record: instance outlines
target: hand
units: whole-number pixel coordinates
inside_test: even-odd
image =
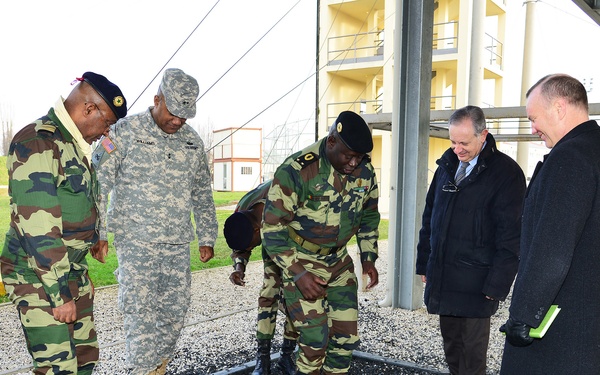
[[[509,318],[506,323],[499,328],[500,332],[506,333],[506,338],[508,342],[512,345],[516,347],[522,347],[530,345],[534,339],[529,336],[530,327],[523,323],[517,321],[510,317]]]
[[[91,289],[91,295],[94,296],[95,296],[95,286],[92,280],[89,276],[88,274],[87,276],[90,283]]]
[[[427,281],[427,279],[426,275],[421,275],[421,279],[423,283],[426,283]]]
[[[326,290],[327,282],[319,277],[307,271],[303,276],[298,279],[295,283],[305,299],[311,301],[326,297]]]
[[[244,282],[245,273],[242,271],[236,270],[230,274],[229,279],[234,285],[245,286],[245,280]]]
[[[200,260],[204,263],[208,262],[208,261],[214,257],[214,251],[213,247],[205,246],[201,246],[199,247],[200,255]]]
[[[64,323],[73,323],[76,319],[76,307],[74,301],[71,300],[61,306],[54,308],[52,308],[52,312],[55,320]]]
[[[95,244],[94,244],[90,250],[92,257],[102,263],[105,263],[105,258],[108,252],[108,241],[100,240]]]
[[[369,283],[366,287],[367,290],[372,288],[376,286],[378,283],[378,272],[375,266],[374,262],[367,261],[362,263],[363,274],[366,274],[369,278],[370,282]]]

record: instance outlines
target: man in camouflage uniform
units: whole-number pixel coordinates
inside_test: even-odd
[[[98,234],[96,230],[97,210],[95,199],[97,192],[96,174],[90,163],[91,151],[90,144],[108,131],[110,125],[126,114],[126,101],[118,87],[99,74],[85,72],[66,100],[61,97],[46,115],[20,130],[12,140],[7,161],[11,215],[11,222],[0,258],[2,277],[9,298],[17,307],[29,352],[33,358],[34,374],[91,374],[100,356],[93,319],[93,285],[87,273],[88,265],[85,257],[92,246],[97,246]]]
[[[270,358],[271,343],[276,329],[276,319],[279,306],[286,315],[280,357],[277,364],[278,369],[285,375],[295,375],[295,366],[293,356],[298,335],[288,315],[284,304],[279,304],[281,293],[281,270],[266,253],[263,247],[262,251],[264,278],[258,302],[257,333],[257,362],[252,375],[263,375],[270,374],[271,363]],[[244,286],[245,270],[253,248],[261,244],[260,230],[263,211],[271,180],[263,183],[243,196],[238,203],[234,213],[227,218],[224,225],[224,235],[228,245],[232,250],[231,257],[234,262],[234,270],[230,276],[231,282],[236,285]]]
[[[191,295],[190,242],[194,240],[194,229],[191,218],[193,212],[201,261],[206,262],[214,256],[213,249],[217,234],[217,221],[211,186],[211,179],[203,142],[197,133],[186,123],[186,119],[195,117],[196,101],[199,91],[197,81],[179,69],[166,69],[153,105],[146,111],[123,119],[112,127],[108,138],[104,139],[94,152],[93,160],[97,165],[100,187],[100,204],[105,208],[111,192],[109,213],[100,210],[100,252],[103,257],[108,250],[107,231],[113,232],[119,265],[117,278],[119,285],[118,306],[123,313],[126,339],[126,365],[132,374],[164,374],[168,363],[174,354],[176,343],[183,326]]]
[[[262,230],[263,244],[268,254],[283,270],[284,296],[289,314],[299,335],[298,345],[300,349],[297,361],[297,374],[320,374],[322,369],[325,374],[342,374],[348,371],[353,351],[359,344],[357,324],[357,281],[352,260],[347,251],[346,244],[355,234],[361,252],[360,257],[364,273],[370,277],[368,290],[378,284],[378,273],[376,269],[378,228],[380,217],[378,210],[378,189],[374,169],[367,154],[373,146],[370,130],[362,118],[354,112],[344,111],[338,116],[328,136],[301,151],[290,156],[276,171],[265,205]]]

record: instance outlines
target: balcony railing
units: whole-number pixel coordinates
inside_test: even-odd
[[[449,22],[441,23],[437,23],[433,25],[433,50],[458,49],[458,21],[451,21]]]
[[[486,33],[485,36],[486,40],[486,44],[485,48],[486,52],[486,58],[488,59],[489,65],[493,66],[494,65],[498,66],[501,70],[503,67],[503,44],[492,36]]]
[[[384,30],[333,37],[328,39],[328,48],[327,50],[329,63],[336,62],[356,62],[369,59],[383,55],[384,37]]]
[[[433,110],[440,110],[455,109],[456,105],[455,106],[456,100],[456,96],[448,95],[446,96],[432,96],[430,100],[430,109]]]
[[[345,111],[352,111],[361,114],[373,114],[381,112],[383,102],[379,98],[375,100],[362,100],[355,102],[343,102],[331,103],[327,104],[327,127],[329,127],[336,119],[340,112]]]

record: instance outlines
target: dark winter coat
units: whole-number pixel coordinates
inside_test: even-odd
[[[435,173],[427,195],[419,238],[416,273],[427,277],[424,300],[429,313],[462,317],[479,318],[489,317],[496,312],[499,302],[507,297],[518,267],[519,246],[522,205],[526,186],[523,172],[517,163],[507,155],[497,150],[493,136],[488,134],[484,148],[479,155],[477,163],[467,178],[455,187],[454,178],[459,162],[452,149],[448,149],[437,162],[439,166]]]
[[[537,328],[550,305],[557,304],[562,309],[544,337],[536,340],[529,346],[516,348],[506,342],[501,373],[508,375],[563,374],[600,375],[600,129],[595,121],[588,121],[578,126],[564,136],[537,167],[527,191],[524,205],[521,247],[521,260],[510,306],[511,318]]]

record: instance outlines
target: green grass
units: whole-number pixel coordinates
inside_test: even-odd
[[[191,264],[191,270],[195,271],[210,268],[225,266],[231,266],[231,262],[230,255],[231,251],[228,247],[223,236],[223,224],[227,217],[231,214],[231,210],[218,208],[221,207],[236,204],[245,193],[243,192],[213,192],[214,201],[217,208],[217,217],[219,224],[218,237],[214,249],[215,255],[213,259],[206,263],[202,263],[199,258],[199,254],[197,242],[195,241],[190,244]],[[90,276],[94,282],[95,286],[103,286],[116,284],[116,280],[113,272],[118,267],[116,253],[112,241],[112,235],[109,234],[109,252],[106,258],[106,263],[103,264],[88,256],[88,260]],[[0,250],[4,244],[4,235],[8,229],[10,220],[9,205],[9,200],[6,189],[0,187]],[[0,156],[0,185],[7,185],[8,179],[5,166],[6,160],[6,156]],[[387,239],[388,229],[388,220],[382,220],[380,226],[380,239]],[[261,259],[260,251],[254,251],[250,260],[252,261]],[[0,303],[7,301],[6,297],[0,297]],[[354,239],[349,244],[356,243]]]

